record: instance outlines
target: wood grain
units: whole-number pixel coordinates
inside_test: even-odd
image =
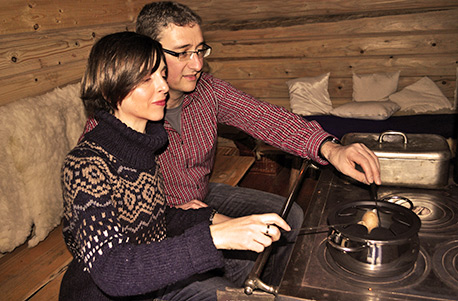
[[[255,161],[254,157],[248,156],[228,156],[216,155],[215,162],[212,174],[211,175],[210,182],[220,183],[224,183],[232,186],[236,186],[254,162]]]
[[[419,1],[401,0],[329,0],[325,1],[317,0],[265,1],[259,0],[235,2],[231,0],[194,1],[185,0],[181,2],[188,5],[202,16],[205,38],[213,47],[213,54],[207,59],[211,72],[258,98],[287,106],[288,92],[284,83],[289,79],[331,72],[329,91],[334,104],[343,103],[351,98],[351,76],[352,72],[363,73],[387,72],[401,70],[400,89],[404,84],[425,76],[431,77],[449,99],[453,100],[456,83],[456,69],[458,65],[458,2],[454,0],[423,0]],[[51,90],[55,87],[78,81],[84,72],[87,56],[91,47],[97,38],[111,32],[134,29],[136,15],[148,0],[118,1],[97,0],[63,1],[45,0],[38,2],[9,1],[0,0],[3,9],[0,13],[0,106],[21,98],[41,94]]]
[[[2,293],[1,300],[25,300],[32,296],[38,291],[51,284],[60,287],[61,275],[73,257],[68,250],[62,236],[62,226],[59,226],[51,232],[47,238],[36,246],[32,248],[28,248],[24,245],[20,247],[12,253],[6,255],[0,259],[0,290]]]

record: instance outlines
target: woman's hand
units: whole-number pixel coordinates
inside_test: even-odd
[[[278,214],[272,213],[255,215],[232,219],[216,224],[210,225],[210,230],[216,249],[250,250],[257,252],[261,252],[275,241],[279,239],[281,234],[279,227],[289,232],[291,228]]]

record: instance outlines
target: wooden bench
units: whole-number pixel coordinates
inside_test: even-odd
[[[63,276],[68,266],[72,259],[72,254],[68,251],[62,235],[62,225],[60,225],[52,231],[46,239],[33,248],[28,248],[27,245],[22,245],[12,252],[0,258],[0,284],[1,300],[31,300],[35,301],[42,300],[58,300],[60,285]],[[217,154],[214,169],[210,181],[215,182],[236,186],[254,162],[254,157],[243,156],[223,155]]]

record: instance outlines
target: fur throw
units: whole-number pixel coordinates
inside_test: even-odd
[[[57,88],[51,92],[41,96],[25,98],[0,107],[0,159],[0,252],[8,252],[28,240],[29,247],[34,246],[47,237],[48,233],[61,222],[63,206],[60,177],[61,169],[64,157],[75,145],[82,132],[86,119],[82,102],[79,96],[80,92],[80,84],[72,84],[61,89]]]

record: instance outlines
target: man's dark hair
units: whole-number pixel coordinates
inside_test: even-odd
[[[179,26],[194,25],[194,24],[201,25],[202,21],[200,17],[188,7],[179,3],[168,1],[163,1],[161,2],[155,2],[145,5],[140,12],[137,18],[136,25],[136,32],[142,34],[146,35],[156,40],[160,40],[160,35],[163,29],[172,24]]]
[[[81,89],[81,96],[88,116],[93,117],[97,111],[102,110],[112,113],[116,110],[119,103],[148,76],[155,72],[160,66],[161,61],[165,61],[163,52],[160,43],[147,36],[132,32],[120,32],[105,36],[95,43],[91,50],[88,61],[87,68],[82,80]]]

